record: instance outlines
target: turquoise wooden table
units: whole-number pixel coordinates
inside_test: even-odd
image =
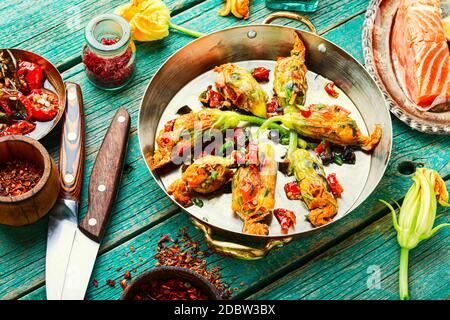
[[[84,42],[83,31],[88,21],[96,15],[110,11],[125,0],[44,0],[33,2],[26,0],[6,0],[0,2],[0,47],[14,47],[31,50],[45,57],[58,67],[65,80],[80,83],[84,96],[87,134],[85,182],[80,215],[85,216],[87,205],[87,185],[94,160],[109,123],[118,107],[125,106],[132,116],[132,128],[124,173],[112,216],[92,277],[99,281],[99,286],[89,285],[86,299],[119,299],[122,290],[119,285],[113,288],[106,285],[105,279],[121,280],[124,273],[117,268],[136,269],[138,273],[155,266],[155,245],[162,234],[174,235],[182,226],[186,226],[190,235],[204,246],[203,235],[191,225],[188,217],[159,188],[148,171],[139,151],[137,128],[139,102],[147,84],[160,65],[176,50],[193,39],[174,31],[163,41],[138,44],[137,71],[133,81],[126,89],[118,93],[107,93],[91,86],[84,75],[80,54]],[[412,130],[393,117],[394,136],[392,156],[386,174],[373,194],[358,209],[319,233],[297,240],[282,248],[274,249],[264,260],[248,262],[211,254],[206,259],[209,265],[221,267],[223,279],[234,288],[233,299],[398,299],[398,267],[399,251],[388,211],[376,200],[380,198],[400,200],[411,184],[409,172],[402,170],[405,164],[419,164],[437,170],[447,181],[450,177],[450,142],[448,137],[421,134]],[[0,227],[0,299],[45,299],[45,256],[48,218],[44,218],[33,225],[21,228]],[[450,231],[446,228],[411,252],[410,261],[410,297],[414,299],[447,299],[450,295],[450,257],[448,253]],[[317,27],[320,34],[341,46],[362,62],[361,31],[368,0],[322,0],[318,11],[308,16]],[[232,17],[219,17],[216,12],[222,7],[222,0],[165,0],[171,10],[174,23],[205,33],[236,25],[260,22],[270,13],[263,0],[252,0],[250,18],[246,22]],[[54,158],[58,159],[59,130],[42,141]],[[277,20],[281,24],[300,27],[296,22]]]

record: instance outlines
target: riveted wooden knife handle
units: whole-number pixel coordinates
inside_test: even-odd
[[[61,180],[61,185],[60,192],[61,198],[72,200],[78,202],[80,201],[83,178],[85,151],[85,127],[83,107],[83,101],[80,86],[74,83],[66,83],[66,88],[67,102],[65,112],[63,119],[59,164]]]
[[[107,132],[99,151],[91,173],[89,187],[89,208],[87,213],[80,225],[80,230],[93,240],[100,243],[108,223],[118,188],[126,152],[130,125],[130,116],[122,106],[117,112]]]

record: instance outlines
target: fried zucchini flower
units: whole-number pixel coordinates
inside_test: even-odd
[[[245,69],[230,63],[215,68],[214,71],[218,73],[216,81],[216,86],[220,92],[226,99],[230,101],[238,108],[251,113],[258,117],[267,118],[267,106],[268,96],[261,86],[254,78],[249,71]]]
[[[123,17],[129,22],[134,40],[142,41],[153,41],[163,39],[169,35],[169,27],[175,29],[193,37],[201,37],[203,34],[184,28],[170,22],[170,11],[164,2],[160,0],[133,0],[129,3],[120,6],[115,9],[115,13]]]
[[[244,221],[243,232],[248,234],[263,235],[267,235],[269,231],[268,225],[264,221],[265,217],[270,214],[275,205],[275,192],[277,172],[277,166],[275,158],[275,152],[273,146],[265,143],[258,144],[258,163],[244,167],[240,167],[234,174],[232,182],[232,210]]]
[[[274,83],[274,92],[277,97],[279,105],[284,109],[291,106],[304,105],[306,94],[308,87],[306,77],[307,69],[305,63],[305,47],[298,33],[299,32],[294,32],[294,46],[291,52],[291,56],[278,59],[276,65],[274,74],[275,78]]]
[[[248,19],[249,15],[249,0],[225,0],[226,2],[223,9],[217,13],[221,16],[226,16],[230,14],[230,12],[236,17],[240,19]]]
[[[358,146],[367,151],[374,149],[381,139],[381,127],[378,123],[370,136],[364,136],[358,126],[355,120],[349,117],[349,112],[340,106],[332,105],[317,104],[309,106],[306,112],[290,112],[286,114],[268,119],[265,124],[261,126],[260,131],[273,122],[280,122],[289,129],[293,129],[299,134],[306,137],[317,139],[324,139],[338,145],[347,146]]]
[[[333,218],[336,214],[338,209],[337,201],[330,190],[327,182],[322,164],[306,150],[302,149],[297,149],[290,154],[289,157],[290,164],[289,171],[293,173],[295,177],[301,192],[301,197],[311,212],[306,216],[313,226],[317,227],[331,222]]]
[[[196,193],[203,194],[208,194],[217,191],[229,181],[232,175],[232,171],[228,168],[234,163],[231,159],[209,155],[196,160],[190,165],[186,169],[183,173],[181,178],[173,182],[167,189],[168,193],[176,200],[186,207],[192,205],[192,198]]]

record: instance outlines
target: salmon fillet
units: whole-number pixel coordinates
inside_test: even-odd
[[[450,55],[441,17],[439,0],[401,0],[398,10],[393,30],[392,46],[402,70],[409,95],[421,110],[428,110],[437,104],[449,103],[450,99]]]

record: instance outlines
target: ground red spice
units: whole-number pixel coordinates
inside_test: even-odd
[[[187,232],[187,228],[183,227],[177,234],[177,238],[168,240],[173,244],[164,246],[158,245],[156,249],[157,251],[155,257],[157,261],[154,266],[175,266],[187,268],[198,273],[210,281],[219,291],[224,293],[224,298],[231,298],[232,290],[227,283],[223,282],[219,267],[207,268],[207,263],[204,258],[209,255],[209,251],[201,251],[198,241],[193,241]],[[162,234],[160,238],[166,238]]]
[[[189,282],[184,281],[179,279],[170,279],[165,281],[159,280],[155,280],[150,283],[141,285],[137,294],[135,295],[134,300],[207,300],[208,298],[200,289],[194,286]]]
[[[41,179],[43,172],[38,166],[29,162],[20,160],[13,160],[0,165],[0,196],[19,196],[29,191],[35,187]]]

